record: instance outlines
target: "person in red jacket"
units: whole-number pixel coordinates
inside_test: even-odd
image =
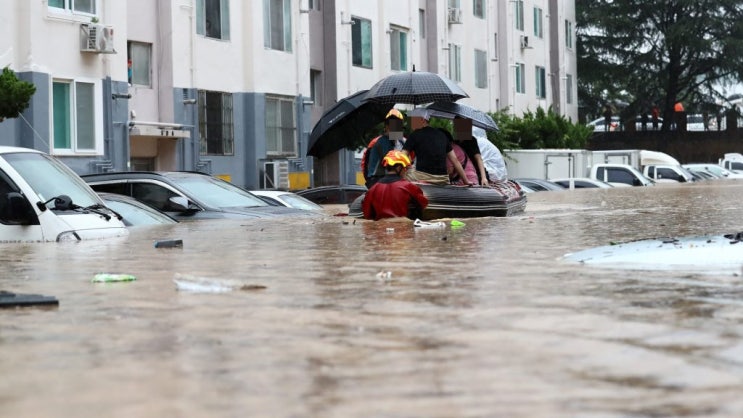
[[[411,219],[420,218],[423,209],[429,204],[420,187],[405,179],[407,168],[412,164],[409,158],[403,151],[391,150],[385,156],[382,163],[386,171],[386,175],[370,188],[363,200],[362,207],[364,218],[375,220],[397,217],[407,217]]]

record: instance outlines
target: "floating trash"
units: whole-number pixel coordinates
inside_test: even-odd
[[[465,223],[458,220],[451,220],[450,224],[452,228],[457,228],[462,227],[466,225]]]
[[[414,222],[414,227],[421,228],[443,228],[446,226],[444,222],[431,222],[421,221],[420,219],[416,219]]]
[[[101,273],[97,273],[90,282],[97,283],[121,282],[136,281],[136,276],[129,274],[121,274]]]
[[[154,243],[154,247],[157,248],[182,248],[183,246],[183,241],[179,239],[174,239],[176,240],[167,240],[157,241]]]
[[[199,293],[219,293],[235,291],[249,291],[264,290],[268,288],[264,285],[252,284],[247,284],[238,280],[217,278],[200,277],[186,274],[176,273],[173,280],[176,285],[176,290]]]
[[[20,294],[4,291],[0,291],[0,308],[12,308],[32,306],[58,306],[59,302],[55,297],[36,294]]]

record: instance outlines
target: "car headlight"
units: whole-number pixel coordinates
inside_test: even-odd
[[[57,237],[56,241],[59,242],[76,242],[81,240],[81,239],[78,234],[74,231],[67,231],[60,233]]]

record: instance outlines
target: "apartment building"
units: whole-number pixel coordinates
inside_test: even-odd
[[[508,109],[516,114],[548,105],[575,120],[577,114],[574,27],[574,0],[169,0],[0,0],[0,66],[9,66],[22,79],[34,83],[38,89],[23,117],[0,122],[0,144],[37,148],[59,157],[80,174],[118,170],[197,170],[220,176],[246,188],[279,187],[296,189],[319,185],[355,182],[358,165],[354,151],[342,151],[320,160],[306,156],[309,132],[322,113],[338,99],[370,86],[392,72],[417,70],[442,73],[461,85],[470,97],[461,101],[485,111]]]

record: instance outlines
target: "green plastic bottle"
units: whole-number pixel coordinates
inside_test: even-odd
[[[90,282],[96,283],[113,282],[120,282],[133,281],[137,279],[134,275],[126,274],[119,274],[101,273],[97,273]]]

